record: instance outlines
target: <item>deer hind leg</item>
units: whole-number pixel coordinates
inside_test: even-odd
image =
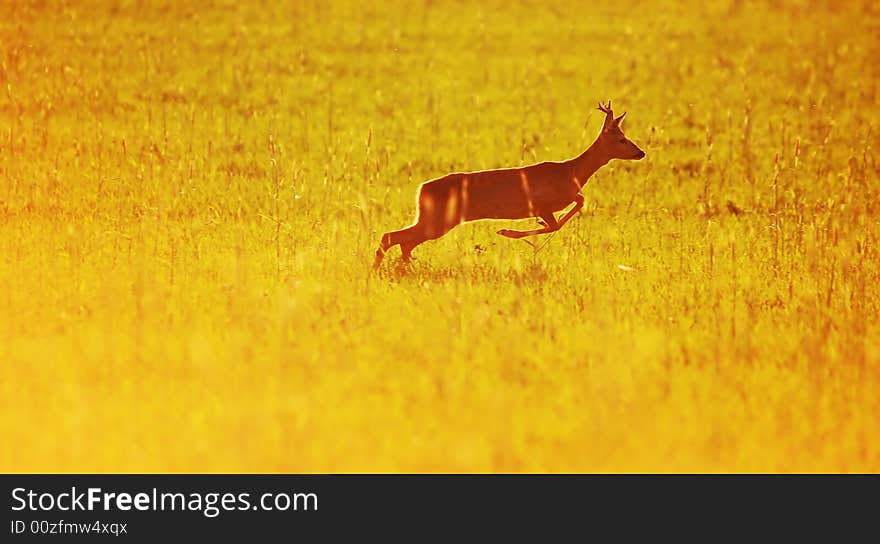
[[[402,258],[405,263],[411,261],[413,249],[424,242],[439,238],[445,234],[457,224],[449,225],[442,222],[440,218],[423,213],[416,224],[404,229],[387,233],[383,237],[379,248],[376,253],[376,260],[373,267],[378,267],[387,251],[395,245],[401,245]]]
[[[412,256],[412,250],[418,245],[425,240],[420,241],[411,241],[405,242],[400,244],[402,255],[402,261],[405,263],[410,263]]]
[[[400,230],[388,232],[382,236],[379,247],[377,248],[373,268],[378,268],[388,250],[396,245],[400,245],[403,250],[404,244],[408,244],[410,240],[418,237],[419,225],[415,224],[411,226]]]
[[[395,243],[399,244],[401,249],[403,262],[408,263],[411,259],[411,252],[416,246],[427,240],[424,231],[424,224],[417,223],[409,227],[396,232]]]
[[[374,269],[378,268],[383,260],[386,252],[394,245],[391,241],[391,237],[392,233],[390,232],[383,234],[379,246],[376,251],[373,266]]]
[[[404,262],[408,262],[411,258],[412,250],[423,242],[441,237],[462,221],[462,211],[459,205],[459,193],[457,189],[453,188],[446,193],[434,191],[430,192],[424,190],[420,191],[418,205],[419,209],[416,223],[409,227],[396,231],[389,232],[383,235],[380,245],[376,252],[374,267],[378,267],[382,261],[386,252],[395,245],[400,245]]]
[[[409,227],[396,231],[392,231],[384,234],[381,240],[379,248],[377,249],[374,264],[374,268],[378,268],[387,252],[396,245],[400,245],[404,263],[411,260],[412,250],[423,242],[437,238],[448,232],[448,228],[444,229],[436,228],[435,222],[427,220],[423,214],[417,223]]]
[[[422,213],[420,216],[419,222],[412,226],[405,236],[401,238],[400,245],[404,262],[410,262],[412,250],[419,245],[427,241],[436,239],[442,236],[457,225],[459,223],[449,224],[443,222],[443,218]]]

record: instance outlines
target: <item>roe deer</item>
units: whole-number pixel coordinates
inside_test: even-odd
[[[409,262],[414,247],[428,240],[439,238],[460,223],[484,219],[521,219],[536,217],[541,228],[530,230],[499,229],[498,234],[511,238],[518,238],[557,231],[583,207],[584,199],[580,193],[590,176],[612,159],[641,160],[646,153],[625,137],[620,126],[625,113],[615,119],[609,102],[605,105],[599,104],[598,110],[606,114],[601,132],[593,144],[577,157],[561,162],[543,162],[523,167],[450,174],[421,184],[418,195],[418,215],[415,223],[407,228],[385,233],[376,252],[374,269],[380,265],[386,252],[395,245],[400,245],[404,262]],[[575,205],[558,221],[553,213],[562,210],[571,204]]]

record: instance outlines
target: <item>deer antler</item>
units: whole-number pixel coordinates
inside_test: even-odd
[[[613,117],[613,114],[611,106],[611,101],[609,100],[606,105],[603,105],[600,101],[597,109],[607,115],[612,115]]]
[[[599,105],[598,110],[606,114],[606,116],[603,125],[603,131],[608,130],[613,126],[614,122],[614,118],[611,106],[611,101],[609,100],[604,106],[600,101]]]

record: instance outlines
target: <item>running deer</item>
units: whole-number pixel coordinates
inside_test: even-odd
[[[421,184],[418,195],[418,215],[415,223],[407,228],[385,233],[376,252],[374,269],[380,265],[386,252],[395,245],[400,245],[404,262],[409,262],[413,248],[426,241],[436,239],[461,223],[485,219],[515,219],[538,218],[539,228],[531,230],[500,229],[497,234],[514,239],[558,231],[583,207],[584,199],[580,192],[591,176],[612,159],[641,160],[646,153],[625,137],[620,125],[625,113],[615,119],[610,101],[605,105],[600,103],[598,109],[606,115],[602,130],[593,144],[577,157],[561,162],[543,162],[523,167],[450,174]],[[558,221],[553,213],[563,210],[573,203],[575,205]]]

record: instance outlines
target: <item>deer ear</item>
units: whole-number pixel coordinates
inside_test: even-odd
[[[625,112],[618,117],[614,119],[614,123],[619,126],[626,114],[626,112]]]

